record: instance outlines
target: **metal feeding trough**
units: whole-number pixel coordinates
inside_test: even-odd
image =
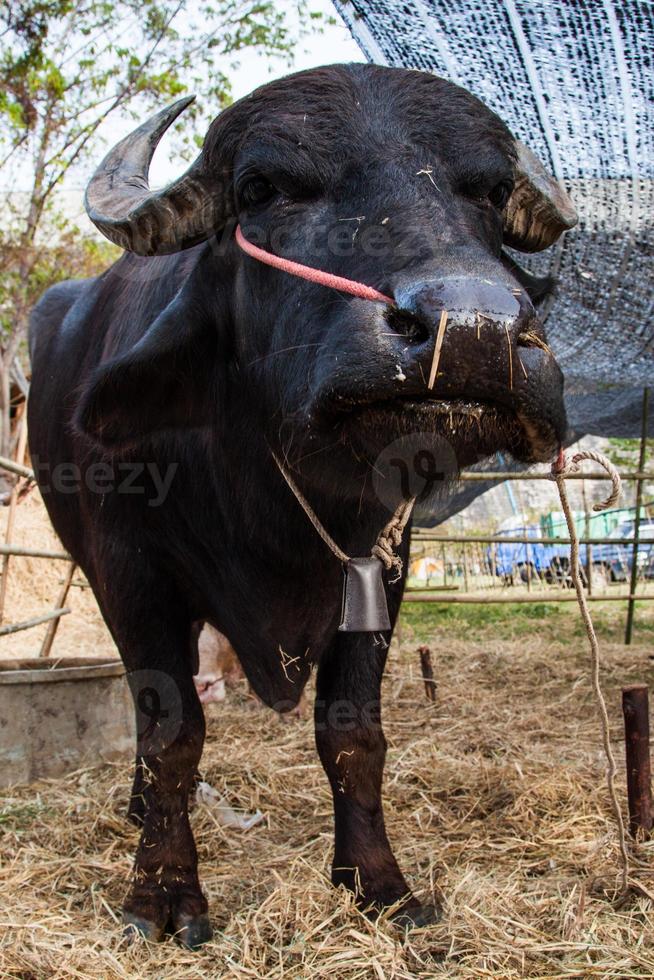
[[[40,778],[58,776],[85,766],[133,757],[135,744],[134,710],[122,662],[115,660],[85,657],[58,659],[0,659],[0,786],[28,783]]]

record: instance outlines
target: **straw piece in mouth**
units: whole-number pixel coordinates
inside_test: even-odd
[[[511,391],[513,388],[513,361],[511,339],[508,327],[506,323],[504,325],[507,338],[508,352],[509,374],[509,387]]]
[[[433,389],[437,375],[443,341],[447,324],[448,316],[448,311],[444,310],[441,313],[432,362],[429,378],[427,386],[429,390]]]

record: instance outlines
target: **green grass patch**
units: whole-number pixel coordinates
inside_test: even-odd
[[[496,604],[490,603],[469,604],[435,603],[406,603],[402,606],[401,619],[402,626],[415,642],[427,642],[435,636],[449,636],[479,640],[492,636],[510,638],[531,635],[537,630],[543,639],[584,636],[585,632],[577,604],[548,602]],[[598,636],[618,643],[624,635],[627,602],[594,602],[589,606]],[[634,640],[645,635],[649,638],[654,632],[654,602],[643,602],[636,605]]]

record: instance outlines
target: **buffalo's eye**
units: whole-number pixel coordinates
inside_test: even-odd
[[[488,198],[491,204],[500,211],[504,209],[510,197],[513,188],[509,181],[504,180],[495,185],[488,194]]]
[[[256,176],[247,180],[239,190],[240,203],[245,207],[252,207],[266,203],[274,197],[277,192],[272,183],[262,176]]]

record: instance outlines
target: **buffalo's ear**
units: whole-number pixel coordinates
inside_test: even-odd
[[[87,435],[107,448],[125,448],[163,430],[203,426],[209,423],[216,410],[219,364],[216,328],[202,311],[182,291],[161,313],[138,342],[132,348],[100,366],[95,372],[80,401],[76,416],[77,426]]]

